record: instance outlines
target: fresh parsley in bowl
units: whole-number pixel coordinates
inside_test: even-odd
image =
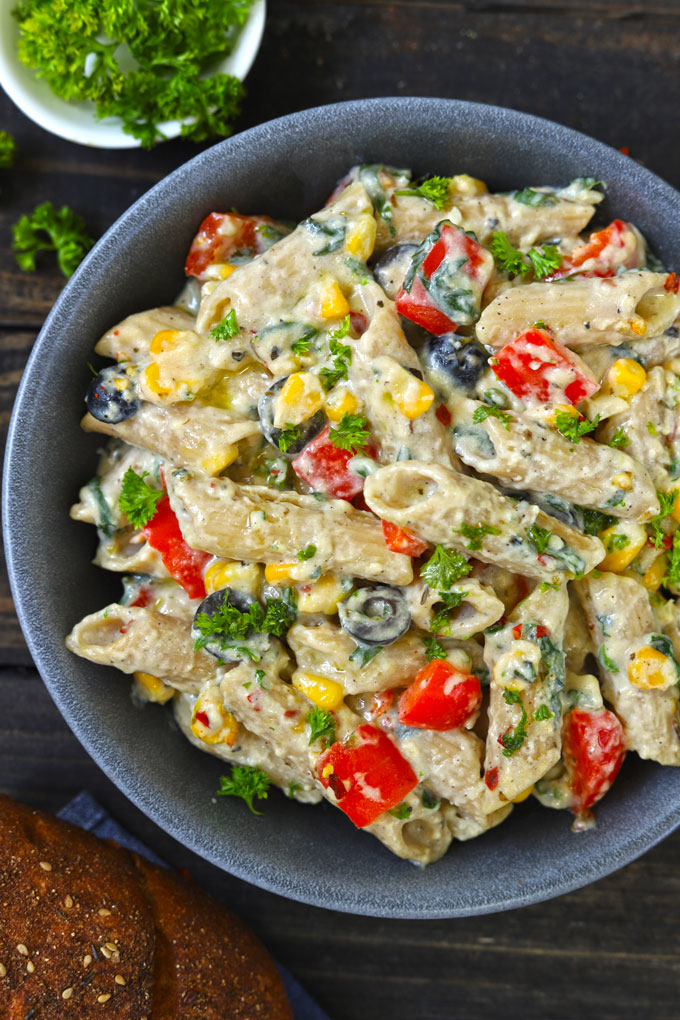
[[[180,135],[196,141],[228,135],[244,93],[242,81],[251,66],[260,43],[265,19],[265,0],[207,0],[199,5],[188,0],[120,0],[102,5],[90,0],[22,0],[15,7],[14,0],[0,0],[0,82],[21,110],[46,129],[70,140],[107,148],[150,147],[160,141]]]

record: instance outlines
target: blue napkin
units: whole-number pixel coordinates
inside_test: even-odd
[[[86,792],[81,792],[57,813],[59,817],[88,831],[103,839],[113,839],[120,845],[145,857],[155,864],[166,866],[164,862],[146,846],[125,830]],[[278,963],[292,1008],[295,1020],[331,1020],[312,999],[292,975]]]

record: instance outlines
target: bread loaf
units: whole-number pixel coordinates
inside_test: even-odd
[[[278,970],[259,940],[234,916],[192,882],[78,828],[0,795],[0,1017],[7,1020],[182,1020],[293,1020]]]

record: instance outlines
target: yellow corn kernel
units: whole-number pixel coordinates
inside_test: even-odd
[[[219,278],[223,280],[228,278],[234,271],[236,267],[227,263],[226,263],[219,266],[218,273]]]
[[[292,685],[319,707],[332,712],[341,705],[344,697],[344,689],[340,683],[325,677],[296,670],[292,678]]]
[[[604,545],[606,552],[606,556],[598,565],[599,570],[621,573],[631,564],[645,544],[648,537],[643,526],[630,522],[622,522],[601,531],[598,536]]]
[[[647,377],[645,369],[635,360],[628,358],[619,358],[612,364],[606,376],[606,380],[611,393],[618,397],[629,398],[638,392],[643,386]]]
[[[376,220],[372,214],[366,214],[359,217],[356,224],[351,233],[347,235],[345,243],[346,247],[350,254],[364,261],[370,257],[374,248],[376,237]]]
[[[630,325],[631,331],[637,335],[641,336],[645,335],[647,328],[647,324],[645,320],[641,317],[637,317],[630,321]]]
[[[299,612],[314,613],[320,612],[330,615],[334,614],[337,610],[338,603],[346,597],[346,593],[337,579],[331,574],[326,574],[314,582],[304,585],[298,589],[298,608]]]
[[[258,564],[253,564],[217,559],[211,562],[204,573],[204,582],[207,594],[230,587],[246,592],[254,597],[259,597],[261,586],[261,570]]]
[[[631,472],[622,472],[611,478],[611,480],[613,485],[622,490],[629,490],[633,484],[633,476]]]
[[[322,778],[327,778],[333,773],[334,769],[334,765],[330,763],[323,768],[322,773]]]
[[[129,379],[125,378],[117,377],[115,380],[115,387],[120,391],[124,391],[128,389],[131,384]]]
[[[413,386],[409,385],[403,394],[394,393],[393,397],[396,404],[403,415],[411,420],[418,418],[430,408],[434,400],[434,392],[427,384],[412,377],[417,385]]]
[[[641,689],[666,689],[676,683],[677,677],[674,663],[665,655],[651,646],[645,646],[636,652],[628,669],[628,676],[630,683]]]
[[[173,347],[176,343],[182,332],[178,330],[169,329],[160,331],[155,334],[151,341],[149,351],[153,354],[158,354]]]
[[[658,590],[662,583],[668,569],[668,560],[665,553],[656,558],[644,574],[641,579],[643,586],[649,591],[653,592]]]
[[[275,584],[284,581],[290,580],[297,566],[295,563],[271,563],[266,565],[264,571],[266,580],[270,583]]]
[[[201,467],[204,472],[209,475],[217,475],[225,468],[230,465],[238,458],[239,452],[238,446],[234,444],[228,444],[220,450],[204,458],[201,462]]]
[[[318,376],[308,372],[298,372],[290,375],[275,400],[274,411],[274,427],[279,428],[289,425],[297,425],[313,416],[323,405],[325,397],[325,392]]]
[[[321,316],[327,319],[343,318],[347,316],[350,311],[348,303],[337,282],[333,280],[327,286],[321,300],[320,312]]]
[[[235,743],[238,732],[238,723],[234,716],[221,705],[215,696],[199,696],[195,704],[190,725],[191,732],[202,742],[213,745],[223,743],[231,746]]]
[[[449,194],[453,197],[457,197],[472,196],[486,194],[488,191],[487,185],[482,181],[465,174],[460,174],[452,176],[449,186]]]
[[[529,797],[533,791],[534,785],[532,785],[512,799],[512,803],[521,803]]]
[[[175,692],[174,689],[165,683],[159,678],[151,674],[140,672],[134,672],[134,678],[135,688],[138,695],[146,701],[162,704],[167,703],[173,696]]]
[[[351,414],[356,413],[359,407],[359,403],[355,396],[348,390],[344,387],[336,387],[331,390],[326,398],[325,410],[328,418],[332,421],[340,421],[345,414]]]
[[[150,391],[160,396],[168,396],[173,389],[165,387],[160,384],[160,367],[156,362],[152,362],[144,371],[144,383]]]

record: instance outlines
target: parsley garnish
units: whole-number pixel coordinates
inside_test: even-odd
[[[494,526],[483,524],[472,526],[464,522],[458,532],[470,541],[465,545],[467,549],[474,551],[482,548],[483,537],[486,535],[497,535],[501,534],[500,529]]]
[[[350,316],[347,315],[338,329],[329,333],[329,348],[334,364],[333,368],[322,368],[318,373],[325,390],[328,391],[342,379],[348,379],[348,367],[352,359],[351,347],[338,342],[347,336],[350,328]]]
[[[607,551],[611,552],[624,549],[630,544],[630,540],[625,534],[619,533],[614,533],[607,537],[606,544]]]
[[[533,207],[556,204],[557,200],[551,195],[527,187],[521,190],[517,190],[511,193],[510,197],[522,204]]]
[[[239,332],[239,326],[237,322],[235,310],[231,309],[218,325],[211,329],[209,334],[214,340],[225,341],[231,339]]]
[[[534,714],[534,720],[538,721],[542,721],[554,718],[554,715],[546,704],[541,704],[537,710]]]
[[[550,539],[552,537],[552,533],[549,529],[545,529],[533,524],[527,533],[528,537],[536,549],[539,555],[543,554],[546,550]]]
[[[430,662],[436,659],[446,659],[447,655],[446,651],[436,637],[432,636],[424,636],[422,639],[427,660]]]
[[[478,424],[484,421],[490,416],[494,417],[500,420],[506,430],[510,431],[510,422],[514,422],[514,417],[509,413],[496,406],[484,404],[475,409],[472,419],[473,423]]]
[[[359,644],[348,657],[349,661],[356,665],[363,669],[382,649],[379,647],[373,647]]]
[[[393,808],[388,811],[389,814],[400,820],[403,820],[409,818],[412,812],[412,807],[403,802],[394,808]]]
[[[285,792],[288,798],[293,798],[296,792],[302,790],[302,786],[295,782],[290,782]]]
[[[263,814],[253,807],[253,799],[267,799],[268,795],[267,791],[271,783],[269,776],[259,768],[245,765],[246,766],[233,766],[231,777],[220,776],[220,788],[216,794],[220,796],[237,796],[243,799],[252,813],[258,815]]]
[[[540,250],[532,247],[526,256],[520,251],[512,246],[504,231],[493,233],[490,249],[499,270],[524,277],[533,271],[536,280],[541,280],[555,272],[561,267],[562,257],[555,246],[543,244]],[[535,328],[545,328],[545,323],[535,323]]]
[[[302,549],[298,551],[297,556],[298,560],[302,562],[313,558],[317,551],[317,547],[313,544],[309,544]]]
[[[423,807],[430,810],[434,810],[440,806],[441,800],[427,788],[423,787],[421,794],[421,802]]]
[[[55,251],[59,268],[65,277],[70,277],[95,241],[86,234],[84,220],[65,205],[58,212],[49,200],[37,206],[31,214],[22,216],[12,227],[13,239],[12,246],[16,260],[21,269],[31,272],[36,269],[36,255],[41,251]]]
[[[653,518],[649,523],[653,531],[653,546],[657,549],[663,545],[666,535],[662,525],[666,517],[673,513],[677,498],[678,490],[676,489],[669,492],[665,492],[657,490],[657,495],[660,505],[660,513]]]
[[[396,195],[403,195],[420,197],[428,200],[439,210],[443,210],[449,203],[450,198],[449,191],[450,177],[433,176],[423,181],[420,185],[414,188],[398,190],[393,193]]]
[[[315,706],[307,716],[307,721],[310,726],[310,734],[309,745],[311,746],[316,740],[321,739],[323,748],[330,746],[336,739],[336,731],[337,723],[332,713],[317,706]]]
[[[470,573],[472,568],[462,554],[456,550],[447,550],[442,545],[437,545],[431,557],[422,567],[420,571],[420,577],[429,587],[440,591],[449,589],[456,581]]]
[[[318,335],[318,329],[310,324],[303,327],[303,332],[299,339],[294,342],[291,346],[291,351],[299,356],[308,355],[310,348],[311,340]]]
[[[646,425],[647,430],[650,435],[654,437],[658,437],[658,433],[657,429],[652,421],[648,421]]]
[[[468,592],[453,592],[439,591],[439,600],[444,603],[444,608],[438,611],[433,616],[430,623],[430,628],[432,632],[438,635],[442,634],[446,635],[450,634],[450,614],[451,610],[458,607],[468,595]]]
[[[358,454],[366,448],[368,439],[367,419],[363,415],[345,413],[336,428],[330,428],[329,437],[332,443],[336,448]]]
[[[194,626],[199,634],[194,646],[196,650],[203,647],[215,638],[221,639],[224,644],[244,639],[254,633],[268,633],[278,637],[288,630],[295,621],[297,614],[291,589],[285,589],[283,598],[266,599],[265,608],[258,602],[250,603],[246,610],[242,611],[230,603],[226,591],[223,603],[211,616],[206,613],[198,613],[194,621]]]
[[[119,510],[125,514],[132,525],[136,528],[143,528],[155,515],[158,503],[164,496],[163,490],[152,489],[143,480],[149,473],[145,472],[140,476],[132,468],[128,468],[124,476],[119,501]]]
[[[301,431],[300,426],[295,426],[290,423],[286,423],[285,427],[280,432],[276,439],[277,444],[280,450],[284,453],[295,443],[301,439]]]
[[[668,551],[668,571],[664,578],[664,583],[676,587],[680,587],[680,530],[677,530],[673,536],[673,545]]]
[[[5,168],[12,166],[14,162],[16,154],[16,144],[12,135],[5,131],[0,131],[0,167]]]
[[[613,448],[617,448],[624,449],[629,446],[629,441],[625,434],[624,427],[619,427],[615,430],[614,434],[610,440],[608,445]]]
[[[567,411],[557,411],[555,417],[555,424],[560,434],[570,442],[576,444],[579,442],[581,437],[591,432],[598,426],[600,419],[599,412],[592,421],[585,420],[580,421],[577,414],[573,414]]]
[[[526,710],[519,694],[520,693],[505,687],[503,694],[505,702],[509,705],[519,704],[521,708],[521,717],[519,722],[514,729],[501,735],[500,741],[504,748],[503,753],[504,757],[512,757],[516,751],[520,749],[527,736],[526,725],[528,718]]]
[[[559,591],[560,586],[558,582],[548,582],[546,581],[541,583],[538,590],[542,593],[552,590]]]
[[[618,668],[613,660],[609,656],[604,645],[601,646],[600,653],[600,659],[604,667],[610,672],[615,673],[619,672]]]
[[[618,518],[594,509],[575,506],[575,509],[583,513],[583,532],[588,535],[596,535],[606,528],[618,523]]]

